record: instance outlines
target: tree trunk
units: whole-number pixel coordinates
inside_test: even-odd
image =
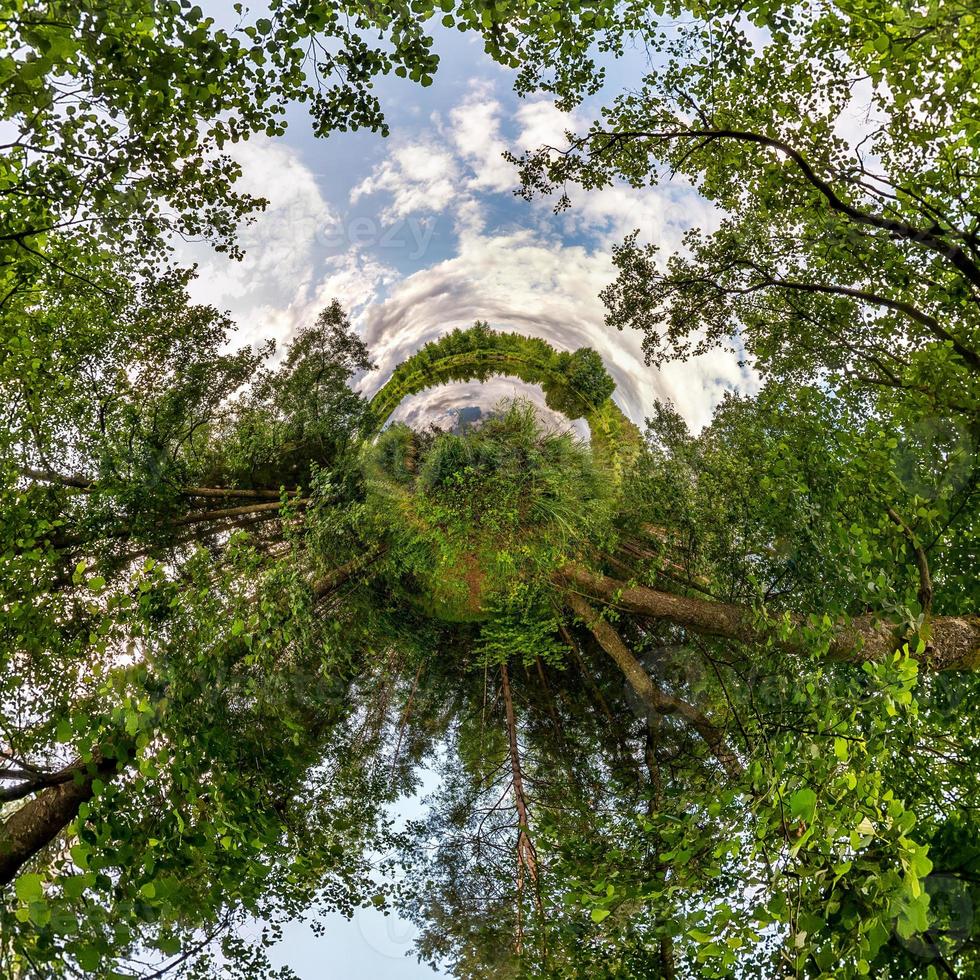
[[[75,764],[71,767],[74,771],[71,779],[43,790],[17,810],[0,825],[0,887],[7,885],[16,877],[24,864],[54,840],[77,815],[81,804],[93,797],[93,784],[96,779],[104,779],[116,774],[125,763],[116,757],[99,759],[86,767]]]
[[[515,715],[511,696],[507,664],[501,665],[502,691],[505,708],[512,776],[512,786],[518,820],[518,830],[516,850],[517,863],[516,876],[516,904],[517,926],[515,938],[515,953],[521,957],[523,950],[523,931],[522,902],[525,870],[531,879],[540,910],[540,900],[538,895],[537,866],[536,853],[528,832],[529,818],[525,797]]]
[[[644,668],[608,622],[600,617],[580,595],[571,592],[567,598],[569,606],[593,634],[602,647],[618,665],[630,686],[647,708],[660,714],[677,714],[690,724],[704,740],[712,754],[730,777],[737,779],[744,773],[741,764],[725,740],[724,732],[712,723],[694,706],[659,689]]]
[[[507,722],[509,747],[512,772],[512,781],[515,798],[515,806],[519,822],[518,845],[517,849],[519,862],[525,867],[533,882],[537,881],[537,871],[535,850],[529,836],[529,817],[526,803],[516,726],[516,720],[511,697],[507,665],[502,663],[501,668],[503,697]]]
[[[562,580],[608,603],[631,612],[666,620],[701,634],[718,636],[748,643],[763,642],[776,637],[776,628],[761,621],[759,614],[749,607],[677,595],[623,582],[588,570],[579,565],[570,564],[563,567],[559,574]],[[935,616],[928,623],[929,638],[924,653],[913,655],[924,670],[980,670],[980,615]],[[883,660],[902,645],[894,630],[871,615],[862,615],[847,621],[839,621],[833,628],[828,654],[831,659],[855,663]],[[798,639],[779,640],[782,647],[793,652],[803,652],[804,644]],[[806,616],[792,612],[791,619],[796,626],[805,626]]]

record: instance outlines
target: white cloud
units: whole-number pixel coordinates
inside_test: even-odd
[[[294,298],[281,307],[267,305],[253,311],[248,320],[255,326],[238,334],[236,341],[244,339],[253,344],[271,338],[276,340],[280,347],[302,326],[313,322],[317,315],[336,298],[355,324],[367,305],[375,301],[388,285],[397,280],[397,274],[390,268],[354,250],[344,255],[326,260],[326,273],[314,287],[299,290]]]
[[[391,195],[392,201],[380,214],[381,221],[391,221],[417,212],[441,212],[459,194],[459,174],[456,161],[450,151],[433,141],[406,143],[396,147],[385,161],[375,168],[373,172],[351,191],[350,202],[355,203],[363,197],[383,192]]]
[[[366,392],[376,391],[396,365],[428,341],[484,318],[494,326],[542,337],[562,350],[592,345],[600,353],[618,386],[616,400],[641,425],[656,399],[670,398],[693,427],[703,426],[725,387],[751,385],[751,379],[729,354],[719,352],[659,371],[644,364],[640,335],[608,330],[598,292],[614,278],[609,245],[639,226],[643,239],[655,242],[668,252],[680,247],[682,236],[692,223],[708,228],[717,220],[713,210],[684,183],[640,190],[619,186],[578,195],[571,213],[558,219],[550,215],[551,201],[539,201],[531,212],[538,230],[485,229],[483,192],[512,188],[514,171],[500,156],[507,144],[501,134],[501,107],[484,86],[473,87],[449,116],[452,126],[445,130],[436,118],[427,142],[400,147],[355,192],[355,196],[384,189],[393,195],[392,211],[401,215],[414,208],[443,208],[451,199],[458,235],[457,255],[395,282],[386,282],[386,296],[364,306],[360,324],[379,368],[362,382]],[[583,120],[558,111],[547,101],[521,103],[513,117],[519,130],[512,148],[565,144],[565,130],[584,128]],[[445,394],[425,393],[403,410],[416,421],[427,411],[444,414],[449,403]],[[564,244],[558,232],[570,229],[593,243],[590,247]],[[451,176],[455,182],[452,197],[441,185]],[[488,387],[482,404],[492,402],[494,386]]]
[[[236,341],[256,342],[272,337],[283,340],[290,321],[285,312],[312,289],[317,269],[318,245],[325,235],[334,234],[339,219],[322,194],[315,176],[290,146],[260,137],[233,147],[233,155],[243,170],[237,189],[268,199],[268,207],[240,230],[239,241],[247,254],[242,262],[234,262],[203,244],[181,244],[177,252],[182,262],[198,264],[198,277],[192,286],[193,299],[231,311],[241,327]]]
[[[395,271],[372,258],[357,251],[353,251],[330,261],[328,274],[320,281],[308,306],[308,311],[314,314],[327,305],[334,299],[338,300],[350,316],[356,319],[379,295],[386,287],[399,279]]]
[[[726,391],[736,389],[745,395],[758,392],[759,380],[757,375],[752,369],[740,367],[737,358],[729,352],[718,348],[705,354],[680,361],[665,364],[660,371],[660,382],[663,387],[664,397],[672,402],[694,432],[698,431],[711,420],[714,407],[718,404]]]
[[[437,119],[411,142],[391,145],[387,158],[349,194],[352,203],[372,193],[388,195],[379,220],[399,223],[450,210],[457,234],[456,254],[404,278],[373,255],[368,243],[355,244],[340,256],[328,255],[329,242],[338,240],[339,222],[312,173],[289,146],[259,139],[236,151],[244,169],[243,188],[272,198],[269,208],[242,237],[250,254],[240,266],[210,252],[187,250],[202,264],[196,297],[232,311],[243,327],[237,341],[285,340],[335,297],[344,305],[371,348],[380,369],[362,381],[366,392],[376,389],[398,363],[429,340],[484,318],[495,327],[542,337],[560,349],[594,346],[617,382],[617,402],[640,425],[657,398],[671,398],[691,424],[700,428],[727,386],[751,387],[752,380],[728,354],[718,352],[658,371],[644,364],[639,335],[608,330],[598,292],[614,278],[608,246],[638,226],[644,237],[672,250],[689,224],[710,225],[711,209],[683,185],[637,190],[619,186],[579,195],[571,214],[557,218],[550,214],[551,202],[540,201],[523,214],[536,228],[486,228],[485,195],[512,188],[513,170],[500,156],[505,146],[501,106],[485,88],[473,87],[448,115],[448,127]],[[582,128],[582,123],[542,100],[518,105],[512,120],[518,132],[512,146],[561,145],[565,128]],[[403,410],[420,421],[427,411],[444,414],[450,404],[472,403],[474,391],[460,389],[451,396],[446,392],[423,394]],[[485,408],[503,393],[518,393],[513,379],[488,384],[480,401]],[[588,244],[565,244],[569,230]]]
[[[468,187],[475,190],[487,190],[495,192],[511,191],[517,180],[515,167],[503,158],[503,153],[510,148],[501,135],[500,102],[490,97],[487,85],[473,86],[462,103],[451,111],[450,116],[452,141],[457,151],[470,167],[472,175],[468,182]]]
[[[515,113],[515,118],[520,127],[515,143],[523,150],[533,150],[541,146],[563,147],[567,144],[566,133],[581,131],[587,129],[588,121],[584,116],[563,111],[557,108],[551,100],[537,99],[521,103]]]
[[[654,187],[634,188],[622,183],[599,189],[584,191],[573,186],[567,188],[572,204],[565,217],[575,231],[591,235],[607,247],[639,228],[641,241],[656,243],[667,253],[681,249],[684,232],[696,225],[709,232],[717,226],[719,218],[713,206],[698,195],[687,180],[677,179]],[[545,146],[562,149],[568,146],[567,132],[584,133],[592,121],[580,110],[572,113],[563,111],[547,100],[534,100],[520,105],[514,116],[520,128],[514,146],[529,151]],[[538,204],[549,209],[554,206],[554,199],[538,199]]]
[[[717,227],[720,216],[716,209],[696,193],[687,182],[677,179],[671,183],[649,188],[635,189],[620,185],[584,192],[573,192],[569,218],[579,230],[593,235],[607,247],[619,242],[635,230],[639,230],[641,241],[657,244],[666,255],[682,249],[683,237],[690,227],[697,226],[709,233]]]

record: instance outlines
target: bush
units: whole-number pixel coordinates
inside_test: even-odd
[[[454,478],[464,471],[471,464],[472,456],[469,444],[466,439],[460,436],[448,433],[436,438],[423,464],[420,478],[422,486],[430,490],[438,490],[450,484]]]
[[[384,474],[400,483],[408,483],[414,476],[415,435],[407,425],[397,423],[390,426],[380,434],[375,444],[372,455],[374,461]]]

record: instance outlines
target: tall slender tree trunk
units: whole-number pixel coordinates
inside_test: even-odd
[[[501,664],[502,689],[507,727],[512,776],[512,785],[518,822],[517,847],[517,934],[515,938],[515,950],[519,956],[523,950],[522,897],[526,872],[537,894],[538,877],[536,853],[529,834],[529,819],[517,733],[516,717],[513,706],[507,664]]]

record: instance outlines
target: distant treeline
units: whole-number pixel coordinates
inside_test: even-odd
[[[543,339],[492,330],[486,322],[478,321],[468,330],[455,329],[440,339],[428,343],[396,368],[387,384],[374,396],[372,406],[378,425],[382,425],[404,397],[435,385],[462,380],[478,380],[482,382],[495,375],[512,374],[529,383],[541,385],[549,407],[571,419],[587,417],[607,401],[615,389],[615,383],[606,370],[599,355],[590,348],[581,348],[573,352],[559,352]]]

